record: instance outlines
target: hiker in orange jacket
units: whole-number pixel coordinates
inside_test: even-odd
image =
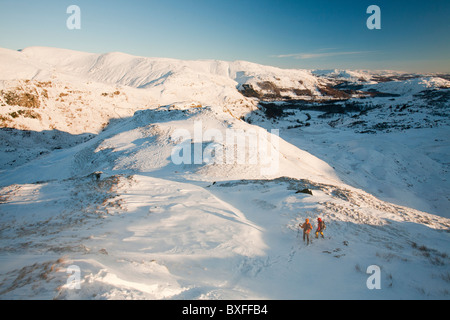
[[[310,241],[309,238],[309,234],[310,232],[313,228],[311,224],[309,223],[309,219],[306,219],[305,222],[299,227],[303,229],[303,239],[304,243],[306,239],[307,242],[307,244],[308,246]]]
[[[315,233],[315,237],[318,238],[320,232],[322,238],[324,238],[324,236],[323,231],[324,231],[326,227],[324,222],[323,222],[321,218],[318,218],[317,221],[318,221],[318,225]]]

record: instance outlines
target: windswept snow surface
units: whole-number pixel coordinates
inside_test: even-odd
[[[391,97],[372,98],[374,113],[327,115],[315,111],[294,109],[285,117],[269,120],[258,108],[258,99],[244,96],[237,90],[245,83],[256,88],[267,80],[281,88],[307,89],[323,99],[319,86],[339,78],[354,78],[363,87],[388,85],[374,81],[370,73],[333,70],[329,71],[285,70],[245,62],[193,61],[137,57],[120,53],[92,54],[52,48],[29,48],[19,52],[0,48],[0,66],[3,122],[0,170],[0,299],[448,299],[450,291],[448,193],[449,124],[446,114],[448,101],[441,102],[449,81],[424,77],[404,80],[376,90],[401,95],[395,98],[401,104],[410,103],[410,126],[427,116],[434,125],[401,131],[378,125],[379,119],[405,122],[403,113],[384,114]],[[326,222],[325,239],[313,239],[308,247],[304,242],[297,226],[308,217],[315,227],[318,216]],[[380,289],[368,289],[368,266],[380,266]],[[430,88],[444,91],[428,92],[437,109],[421,108],[423,101],[417,95]],[[225,143],[232,132],[247,139],[242,148]],[[375,131],[371,126],[385,131],[364,134],[359,131]],[[9,92],[30,94],[17,97]],[[310,189],[313,195],[299,191]],[[308,120],[310,126],[299,126]],[[249,141],[258,142],[257,149]]]

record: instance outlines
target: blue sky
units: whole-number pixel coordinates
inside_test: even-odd
[[[191,59],[244,60],[286,68],[307,68],[390,69],[423,72],[450,72],[450,1],[446,0],[389,0],[353,0],[280,1],[226,0],[168,0],[160,1],[142,0],[118,1],[112,0],[64,1],[0,0],[0,47],[18,49],[33,46],[50,46],[98,53],[117,51],[143,56]],[[366,13],[367,7],[374,4],[381,8],[381,30],[370,30],[365,26],[370,14]],[[70,5],[78,5],[81,10],[81,30],[69,30],[65,24],[70,15],[65,12]]]

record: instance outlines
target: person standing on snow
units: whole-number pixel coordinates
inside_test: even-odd
[[[326,227],[324,222],[323,222],[321,218],[318,218],[317,221],[318,221],[318,225],[315,233],[315,237],[318,238],[320,232],[322,238],[324,238],[324,236],[323,231],[324,231]]]
[[[306,219],[305,222],[299,227],[303,229],[303,239],[304,243],[306,239],[307,242],[307,245],[309,245],[310,239],[309,241],[309,236],[310,232],[313,228],[311,224],[309,223],[309,219]]]

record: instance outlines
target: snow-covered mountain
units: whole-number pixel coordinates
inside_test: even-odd
[[[241,61],[188,61],[130,56],[122,53],[93,54],[53,48],[32,47],[19,52],[0,48],[1,147],[0,176],[0,297],[14,299],[324,299],[349,299],[448,298],[450,288],[449,249],[449,109],[450,81],[435,75],[413,75],[389,71],[309,70],[287,70]],[[303,243],[298,227],[308,217],[314,225],[320,216],[326,223],[325,239],[315,239],[308,247]],[[381,289],[367,289],[368,266],[380,266]],[[79,270],[79,288],[69,281]],[[242,145],[234,141],[244,137]]]

